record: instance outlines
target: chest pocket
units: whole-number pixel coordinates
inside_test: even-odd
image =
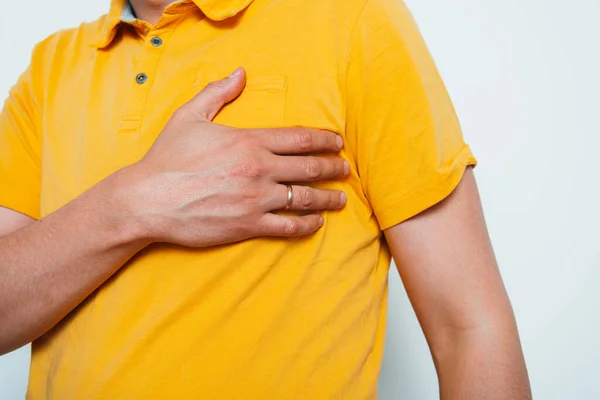
[[[283,125],[286,104],[287,80],[285,76],[281,75],[272,76],[252,77],[247,79],[246,85],[240,96],[231,102],[224,106],[215,118],[214,122],[219,124],[241,128],[279,127]],[[196,93],[203,89],[212,79],[198,77],[194,83],[194,90]]]

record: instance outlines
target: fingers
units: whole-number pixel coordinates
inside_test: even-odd
[[[348,162],[338,157],[314,156],[275,156],[272,166],[272,178],[278,182],[308,182],[339,179],[348,176],[350,169]]]
[[[278,128],[256,129],[253,131],[259,139],[264,147],[276,154],[302,154],[316,152],[338,152],[343,146],[343,139],[338,135],[329,131],[307,128],[293,127],[295,128]]]
[[[290,210],[303,211],[336,210],[341,208],[346,204],[347,198],[346,194],[338,190],[320,189],[304,186],[292,185],[292,200]],[[266,206],[269,211],[281,210],[285,208],[287,204],[288,194],[288,189],[286,185],[277,185],[274,194]]]
[[[211,121],[225,104],[235,99],[242,91],[245,85],[246,77],[244,69],[238,68],[229,76],[221,80],[209,83],[204,89],[188,102],[186,106],[193,110],[201,119]]]
[[[319,229],[323,224],[323,217],[317,214],[313,214],[302,216],[283,216],[270,213],[265,213],[259,222],[261,236],[290,237],[295,237],[308,235],[313,233]]]

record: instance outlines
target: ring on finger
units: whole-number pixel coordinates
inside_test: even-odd
[[[286,204],[284,208],[284,210],[288,210],[292,207],[293,197],[293,189],[291,185],[286,185],[287,189],[287,199]]]

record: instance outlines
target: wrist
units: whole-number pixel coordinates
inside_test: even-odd
[[[149,220],[142,206],[143,196],[138,189],[139,183],[142,178],[141,172],[136,163],[117,171],[102,182],[105,186],[105,200],[106,210],[105,217],[108,228],[114,232],[118,240],[123,243],[141,243],[147,245],[154,241],[154,237]]]

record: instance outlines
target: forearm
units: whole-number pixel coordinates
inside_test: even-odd
[[[428,341],[434,359],[440,382],[442,400],[484,399],[489,400],[522,400],[531,398],[526,368],[518,335],[518,330],[510,302],[501,278],[486,228],[475,181],[471,170],[467,169],[461,182],[451,195],[419,215],[386,231],[386,237],[407,291]]]
[[[504,400],[528,400],[532,398],[526,367],[523,360],[521,347],[516,329],[506,329],[512,324],[501,324],[497,326],[489,326],[449,332],[444,340],[432,346],[432,350],[440,384],[440,395],[442,400],[469,399]]]
[[[121,200],[114,195],[113,186],[118,179],[113,176],[100,183],[78,198],[41,220],[0,238],[0,354],[13,350],[39,337],[55,325],[124,264],[132,256],[148,244],[142,237],[134,221],[129,219],[127,208]]]

